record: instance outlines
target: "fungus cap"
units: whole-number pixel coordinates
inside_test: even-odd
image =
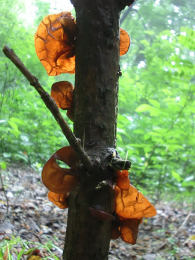
[[[128,190],[129,189],[130,181],[128,175],[129,175],[128,170],[117,170],[116,173],[117,177],[116,184],[120,189]]]
[[[68,195],[69,194],[60,194],[49,191],[48,194],[48,199],[54,204],[58,207],[62,209],[68,208],[68,205],[66,200]]]
[[[115,188],[116,193],[115,202],[115,208],[116,214],[120,217],[127,219],[140,219],[144,217],[152,217],[156,215],[156,211],[154,207],[143,195],[143,194],[138,191],[134,186],[130,185],[128,190],[121,190],[117,185]]]
[[[60,12],[62,13],[49,15],[44,18],[38,27],[37,31],[35,34],[35,49],[38,57],[45,68],[49,76],[54,76],[58,75],[62,73],[75,73],[75,57],[74,48],[75,48],[73,40],[75,40],[75,37],[71,35],[73,34],[75,35],[76,28],[76,24],[74,19],[70,12]]]
[[[70,12],[60,12],[62,13],[49,15],[44,18],[38,27],[37,31],[35,34],[35,49],[38,57],[45,68],[49,76],[54,76],[58,75],[62,73],[75,73],[75,51],[76,29],[76,23],[74,18]],[[124,29],[120,28],[120,56],[126,54],[129,48],[130,44],[130,38],[128,34]]]
[[[121,236],[122,240],[126,242],[131,244],[135,244],[137,239],[139,224],[141,223],[142,219],[128,219],[130,220],[125,220],[121,221],[120,228]]]
[[[70,82],[66,81],[59,81],[54,83],[51,88],[51,96],[55,101],[58,107],[64,110],[70,109],[72,105],[73,93],[73,86]]]
[[[67,146],[60,149],[54,154],[49,159],[44,166],[42,172],[42,181],[45,186],[51,191],[55,193],[59,193],[66,194],[66,193],[71,191],[77,183],[77,178],[73,175],[75,172],[74,168],[77,161],[77,157],[74,151],[71,146]],[[57,160],[58,160],[65,162],[68,166],[72,167],[68,169],[62,168],[58,165]]]
[[[121,56],[127,53],[128,50],[130,46],[130,38],[128,34],[124,29],[120,28],[120,49],[119,47],[120,51],[120,56]]]

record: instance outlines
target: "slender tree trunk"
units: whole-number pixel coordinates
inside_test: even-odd
[[[119,16],[120,10],[119,1],[115,0],[73,0],[76,11],[76,15],[78,31],[76,49],[76,73],[74,97],[74,132],[77,137],[81,139],[82,145],[92,160],[94,166],[90,170],[81,165],[79,171],[79,185],[70,197],[69,203],[68,220],[63,258],[67,260],[107,260],[111,233],[112,218],[107,215],[96,216],[99,210],[112,214],[114,210],[114,195],[112,187],[114,172],[112,168],[108,166],[115,150],[116,138],[116,130],[118,87],[119,53]]]
[[[73,147],[78,152],[82,152],[83,163],[78,164],[77,171],[79,184],[70,195],[69,202],[68,222],[64,250],[63,255],[63,259],[70,260],[104,260],[108,259],[109,242],[110,242],[114,208],[114,196],[113,185],[115,177],[114,166],[116,161],[116,126],[118,94],[119,56],[119,13],[127,4],[131,4],[134,0],[72,0],[76,10],[78,31],[76,49],[76,82],[74,94],[74,132],[76,137],[80,139],[82,144],[90,159],[85,154],[67,125],[64,121],[54,101],[42,87],[37,78],[32,75],[13,51],[6,46],[4,46],[3,50],[6,56],[12,61],[35,88],[60,125],[63,132]],[[121,162],[125,168],[126,162]],[[131,166],[127,164],[127,169]]]

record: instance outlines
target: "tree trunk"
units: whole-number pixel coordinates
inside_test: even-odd
[[[116,125],[117,111],[118,89],[119,53],[119,15],[121,7],[118,0],[73,0],[76,11],[77,26],[78,30],[76,48],[76,72],[74,98],[74,132],[77,138],[81,139],[82,146],[90,157],[93,163],[93,169],[86,169],[81,164],[78,171],[79,177],[79,186],[74,190],[70,196],[69,203],[68,220],[63,258],[67,260],[104,260],[108,259],[108,253],[111,234],[112,218],[112,214],[114,210],[114,194],[112,186],[114,175],[114,170],[109,165],[115,150],[116,140]]]

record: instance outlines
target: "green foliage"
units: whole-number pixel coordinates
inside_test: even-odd
[[[130,159],[133,164],[131,175],[132,183],[149,192],[155,193],[159,197],[161,193],[169,191],[186,194],[191,194],[195,183],[193,172],[195,167],[195,140],[194,121],[195,107],[194,94],[195,90],[194,69],[195,32],[192,30],[194,5],[192,1],[179,2],[174,0],[158,1],[148,0],[150,1],[137,0],[136,4],[131,12],[124,21],[121,27],[128,31],[131,37],[131,47],[129,53],[120,59],[123,75],[120,80],[118,127],[118,150],[121,157]],[[18,71],[5,57],[1,51],[0,53],[0,161],[21,161],[30,165],[43,164],[53,152],[67,144],[58,126],[35,91]],[[73,81],[73,77],[66,75],[55,77],[48,77],[44,69],[35,54],[33,37],[40,20],[49,12],[50,4],[39,0],[35,1],[36,8],[35,26],[27,25],[24,20],[18,14],[25,11],[21,0],[13,1],[9,0],[2,4],[0,12],[1,16],[0,25],[0,46],[6,44],[13,48],[32,73],[36,75],[46,90],[50,93],[50,87],[55,80],[68,80]]]
[[[1,51],[0,53],[0,74],[1,78],[0,85],[0,153],[3,158],[11,161],[21,161],[32,165],[37,162],[47,160],[50,155],[58,149],[67,144],[58,126],[36,92],[29,84],[22,75],[7,59]],[[29,26],[27,27],[18,19],[16,10],[20,1],[12,3],[11,0],[9,4],[4,5],[0,12],[1,12],[2,18],[0,22],[1,29],[0,34],[0,42],[2,47],[5,43],[6,44],[13,48],[31,72],[39,78],[42,84],[47,86],[47,91],[50,92],[50,87],[54,81],[54,77],[48,77],[36,55],[34,47],[34,38],[35,28]],[[49,5],[45,3],[43,8],[39,11],[38,15],[44,17],[47,12],[48,14]],[[38,7],[44,4],[40,1],[37,1]],[[20,6],[20,13],[24,12],[23,6]],[[9,29],[9,35],[7,32]]]
[[[146,42],[142,42],[145,47],[142,52],[145,58],[144,67],[130,69],[125,72],[120,82],[119,105],[119,111],[121,114],[118,119],[118,127],[124,131],[119,131],[118,145],[123,148],[120,153],[124,157],[127,152],[133,163],[132,176],[134,182],[150,191],[156,189],[157,194],[170,189],[173,191],[187,191],[192,192],[195,181],[193,175],[195,152],[194,111],[195,104],[194,95],[195,86],[193,79],[194,73],[193,54],[194,46],[192,43],[194,40],[194,31],[188,28],[181,28],[181,33],[176,35],[168,31],[161,32],[153,41],[151,45]]]
[[[59,258],[52,252],[56,249],[62,251],[57,246],[52,243],[54,242],[48,241],[47,243],[43,244],[36,242],[32,242],[21,239],[23,238],[13,236],[10,240],[4,240],[0,242],[0,259],[4,259],[15,260],[15,259],[20,260],[26,258],[33,250],[37,249],[41,251],[44,251],[44,254],[48,256],[46,256],[41,259],[50,260],[59,260]]]

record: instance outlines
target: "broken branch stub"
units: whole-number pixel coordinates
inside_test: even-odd
[[[135,0],[116,0],[119,1],[120,10],[123,10],[126,6],[130,6],[134,4]]]

